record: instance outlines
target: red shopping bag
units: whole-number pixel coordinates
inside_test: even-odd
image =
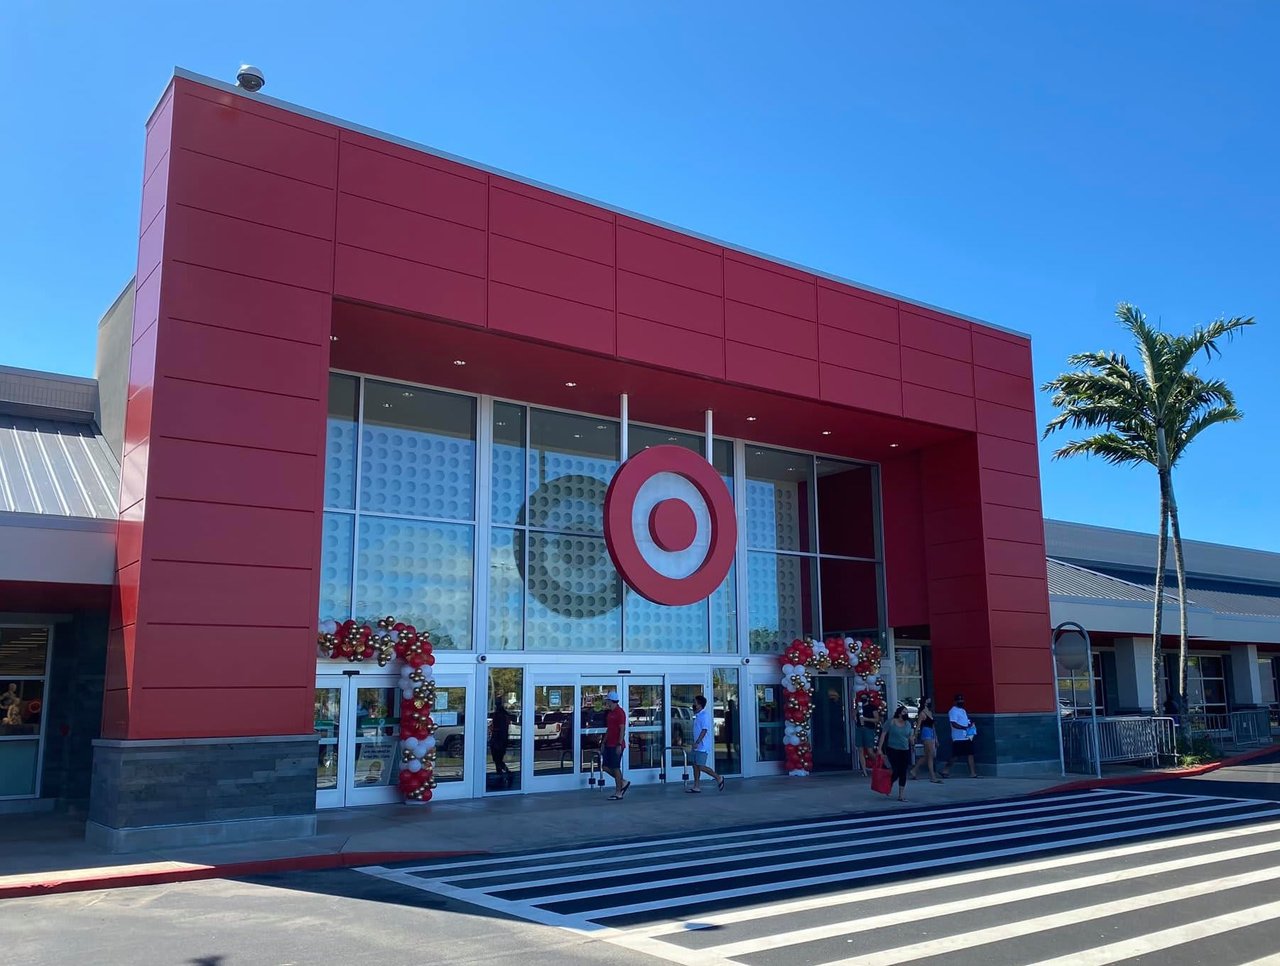
[[[887,768],[884,757],[879,757],[872,762],[871,769],[871,787],[873,791],[886,795],[891,795],[893,782],[891,769]]]

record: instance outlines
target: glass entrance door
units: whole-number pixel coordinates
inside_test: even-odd
[[[401,696],[396,676],[358,673],[336,677],[325,676],[317,679],[314,708],[314,727],[318,738],[317,807],[322,808],[399,801],[398,782],[399,721]]]
[[[606,730],[606,711],[605,696],[610,692],[619,690],[619,684],[616,678],[592,678],[581,678],[579,698],[578,729],[579,736],[577,757],[579,777],[586,778],[591,774],[593,762],[597,763]]]
[[[318,737],[317,808],[324,808],[392,803],[402,799],[397,785],[400,761],[400,718],[402,702],[401,679],[394,674],[362,672],[317,676],[314,710],[314,728]],[[467,694],[466,681],[437,676],[437,699],[432,715],[436,723],[436,797],[455,797],[462,790],[467,748],[465,727]]]
[[[575,788],[583,784],[575,766],[581,759],[578,722],[580,702],[576,675],[545,672],[533,674],[530,710],[532,725],[531,740],[526,741],[526,751],[529,755],[530,791],[540,791]]]
[[[851,734],[847,695],[847,677],[839,675],[819,675],[814,678],[812,706],[811,739],[812,740],[814,771],[850,770],[852,766]]]
[[[642,783],[657,781],[663,766],[664,749],[668,744],[668,719],[664,680],[660,677],[646,678],[626,678],[624,704],[628,714],[627,735],[628,753],[624,764],[628,779]]]

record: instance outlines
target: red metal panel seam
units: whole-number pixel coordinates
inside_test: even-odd
[[[721,273],[721,292],[719,297],[721,316],[721,326],[720,335],[722,354],[722,369],[726,382],[734,382],[730,377],[728,361],[727,311],[726,302],[727,298],[726,286],[725,251],[721,246],[720,251]]]
[[[485,232],[485,279],[483,303],[483,328],[489,328],[491,324],[489,304],[490,300],[492,245],[492,236],[490,218],[492,193],[494,189],[491,174],[486,173],[484,178]]]
[[[177,207],[198,211],[248,224],[297,235],[321,241],[330,241],[331,239],[293,228],[284,227],[280,225],[253,219],[230,213],[185,202],[178,202]],[[336,198],[335,201],[335,210],[334,227],[336,231]]]

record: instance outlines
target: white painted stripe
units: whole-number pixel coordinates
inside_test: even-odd
[[[844,839],[862,855],[869,846],[902,843],[917,845],[925,840],[963,833],[963,839],[956,838],[955,848],[972,842],[971,833],[1007,828],[1020,828],[1029,821],[1052,820],[1060,816],[1040,815],[1030,819],[1026,810],[992,813],[1009,816],[999,821],[967,825],[963,828],[929,830],[916,827],[905,827],[892,834],[857,838],[844,831],[805,836],[803,842],[806,849],[839,846]],[[637,873],[649,874],[705,866],[714,859],[708,853],[729,848],[740,851],[744,843],[705,849],[692,845],[673,850],[645,854],[638,858],[653,859],[671,855],[682,855],[681,861],[650,864],[632,870],[616,869],[618,875]],[[449,875],[440,879],[458,887],[486,888],[484,880],[507,876],[520,875],[535,876],[563,866],[567,869],[589,867],[594,877],[601,859],[597,850],[586,860],[488,872],[474,875]],[[795,834],[750,841],[752,859],[794,855],[797,845]],[[488,886],[496,891],[580,882],[583,877],[580,871],[569,875],[534,878]],[[1166,804],[1143,799],[1141,803],[1107,808],[1107,821],[1115,821],[1117,813],[1140,812],[1160,812]],[[809,859],[807,864],[816,865],[825,862],[848,862],[853,856],[846,854],[827,860]],[[1026,837],[1050,833],[1055,829],[1035,829],[1018,833]],[[816,839],[838,836],[837,842],[818,843]],[[722,872],[707,873],[708,878],[724,877]],[[948,847],[949,842],[934,843],[936,848]],[[623,860],[610,850],[611,861]],[[1079,809],[1078,804],[1057,807]],[[1143,815],[1135,815],[1125,820],[1141,819]],[[730,856],[730,861],[741,856]]]
[[[955,865],[967,862],[1018,856],[1065,847],[1123,840],[1153,833],[1218,824],[1228,819],[1223,817],[1174,822],[1160,828],[1133,830],[1080,837],[1073,840],[1014,846],[950,858],[931,858],[889,865],[855,873],[846,872],[797,878],[786,883],[786,888],[816,886],[854,881],[875,876]],[[779,888],[775,883],[699,893],[696,898],[680,897],[652,900],[588,911],[585,915],[597,918],[615,917],[656,911],[694,902],[710,902],[758,895]],[[1280,808],[1259,813],[1258,818],[1280,817]],[[481,899],[471,900],[483,905]]]
[[[611,846],[611,856],[657,845],[695,843],[704,846],[709,840],[717,840],[836,827],[855,828],[875,824],[881,826],[914,821],[927,814],[933,819],[933,814],[916,811],[795,823],[781,826],[769,826],[718,833],[707,832],[664,839],[660,838]],[[515,862],[579,855],[599,856],[600,847],[596,846],[576,849],[554,849],[546,851],[396,868],[396,872],[435,872],[461,868],[480,868]],[[1040,800],[1055,803],[1079,803],[1087,800],[1102,801],[1119,795],[1115,792],[1085,791]],[[947,809],[950,815],[959,815],[990,810],[994,804],[987,802]],[[1194,797],[1170,794],[1163,797],[1173,800]],[[358,871],[381,870],[383,866],[368,866]],[[999,802],[994,807],[1009,806],[1010,802]]]
[[[829,910],[844,905],[902,895],[903,883],[895,882],[890,884],[742,909],[738,909],[685,919],[677,919],[627,930],[628,935],[664,936],[693,929],[707,929],[821,909]],[[930,891],[1080,865],[1087,865],[1152,852],[1152,842],[1136,844],[979,869],[930,878],[927,883]],[[1213,842],[1228,841],[1235,838],[1280,832],[1280,822],[1199,833],[1159,841],[1161,850],[1178,850]]]
[[[1183,944],[1213,937],[1222,933],[1280,918],[1280,900],[1188,923],[1142,936],[1061,957],[1041,961],[1031,966],[1104,966],[1134,957],[1162,951]],[[1270,954],[1243,966],[1280,963],[1280,955]]]
[[[1240,966],[1278,966],[1280,963],[1280,954],[1272,954],[1244,963],[1238,965]]]
[[[1113,811],[1094,821],[1066,825],[1047,830],[1005,831],[998,834],[968,838],[955,844],[967,846],[1037,837],[1048,834],[1060,836],[1045,844],[1044,848],[1060,848],[1074,843],[1074,839],[1060,837],[1065,833],[1115,825]],[[593,899],[634,892],[637,886],[628,884],[531,897],[525,900],[543,905],[550,903]],[[821,859],[806,856],[796,846],[784,854],[798,854],[802,857],[797,861],[772,864],[758,869],[763,873],[775,873],[796,870],[807,870],[823,866],[846,863],[855,857],[844,855]],[[720,881],[725,877],[719,871],[700,875],[686,876],[662,880],[658,884],[662,887]],[[869,860],[904,854],[903,850],[899,848],[866,851],[855,858]],[[514,884],[493,890],[495,894],[539,887],[539,882],[531,881],[518,885]],[[1230,802],[1199,809],[1198,814],[1238,808],[1238,804]],[[1134,830],[1134,834],[1154,834],[1162,829],[1157,825]],[[972,861],[972,852],[954,857],[957,862]],[[933,857],[929,864],[949,864],[946,858]],[[1030,847],[1006,850],[1003,854],[1015,854]],[[865,874],[881,874],[881,869],[871,869]],[[680,897],[671,901],[690,902],[689,897]],[[574,883],[582,882],[581,876],[568,880]],[[858,876],[857,872],[843,874],[850,878]],[[545,884],[558,883],[564,880],[550,880]]]
[[[1266,844],[1203,855],[1189,856],[1149,865],[1073,878],[889,913],[859,918],[848,922],[837,922],[710,947],[704,950],[718,958],[730,958],[754,952],[774,949],[908,923],[927,920],[1010,903],[1040,898],[1196,867],[1204,867],[1219,863],[1280,851],[1280,839]],[[926,883],[931,891],[937,890],[936,882]],[[896,891],[901,894],[903,885],[899,883]],[[1123,908],[1127,901],[1116,903]]]
[[[1156,907],[1185,900],[1202,898],[1207,892],[1222,891],[1280,879],[1280,866],[1276,866],[1126,898],[1122,903],[1110,901],[1017,921],[1006,922],[996,926],[881,951],[871,955],[829,962],[824,966],[862,966],[870,958],[879,966],[891,966],[988,944],[1071,926],[1084,922]],[[1111,963],[1115,958],[1091,959],[1087,954],[1078,953],[1051,961],[1056,964]],[[1261,921],[1257,908],[1233,915],[1243,916],[1243,924]],[[1215,934],[1220,930],[1215,930],[1166,943],[1172,945]],[[1129,956],[1168,947],[1157,946],[1149,949],[1139,945]],[[1280,915],[1280,902],[1270,904],[1275,907],[1274,917]],[[1139,939],[1129,941],[1140,944],[1144,941]]]

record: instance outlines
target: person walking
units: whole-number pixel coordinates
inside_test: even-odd
[[[924,749],[924,760],[931,782],[938,783],[942,781],[935,772],[935,764],[937,745],[936,725],[932,699],[925,696],[921,701],[917,714],[916,725],[920,742]],[[922,760],[917,759],[911,769],[909,775],[910,779],[915,780]]]
[[[878,754],[887,752],[892,771],[892,781],[898,784],[898,801],[905,801],[905,789],[910,761],[910,752],[915,740],[915,731],[909,719],[906,706],[899,706],[891,719],[883,728],[876,749]]]
[[[713,725],[712,716],[707,707],[707,700],[701,693],[694,697],[695,712],[693,728],[694,739],[692,748],[693,762],[693,783],[691,788],[687,789],[690,793],[701,793],[699,782],[700,777],[704,772],[715,781],[719,791],[724,791],[724,778],[716,772],[710,764],[713,754]]]
[[[956,694],[948,716],[949,720],[952,743],[951,757],[941,772],[942,778],[948,778],[953,764],[960,758],[967,758],[971,778],[979,778],[976,766],[973,745],[973,739],[976,734],[976,729],[965,709],[965,702],[963,694]]]
[[[509,747],[512,718],[505,706],[501,697],[496,697],[490,723],[489,748],[495,771],[495,781],[508,787],[513,786],[513,773],[505,761],[505,756]]]
[[[855,724],[855,746],[862,773],[869,773],[871,767],[870,754],[876,743],[877,731],[880,727],[881,713],[878,705],[869,700],[864,699],[859,702]]]
[[[602,770],[613,778],[615,785],[615,792],[608,800],[622,800],[632,783],[624,779],[622,768],[622,757],[626,747],[626,713],[620,706],[620,697],[618,691],[609,691],[605,697],[606,707],[606,730],[601,750]]]

